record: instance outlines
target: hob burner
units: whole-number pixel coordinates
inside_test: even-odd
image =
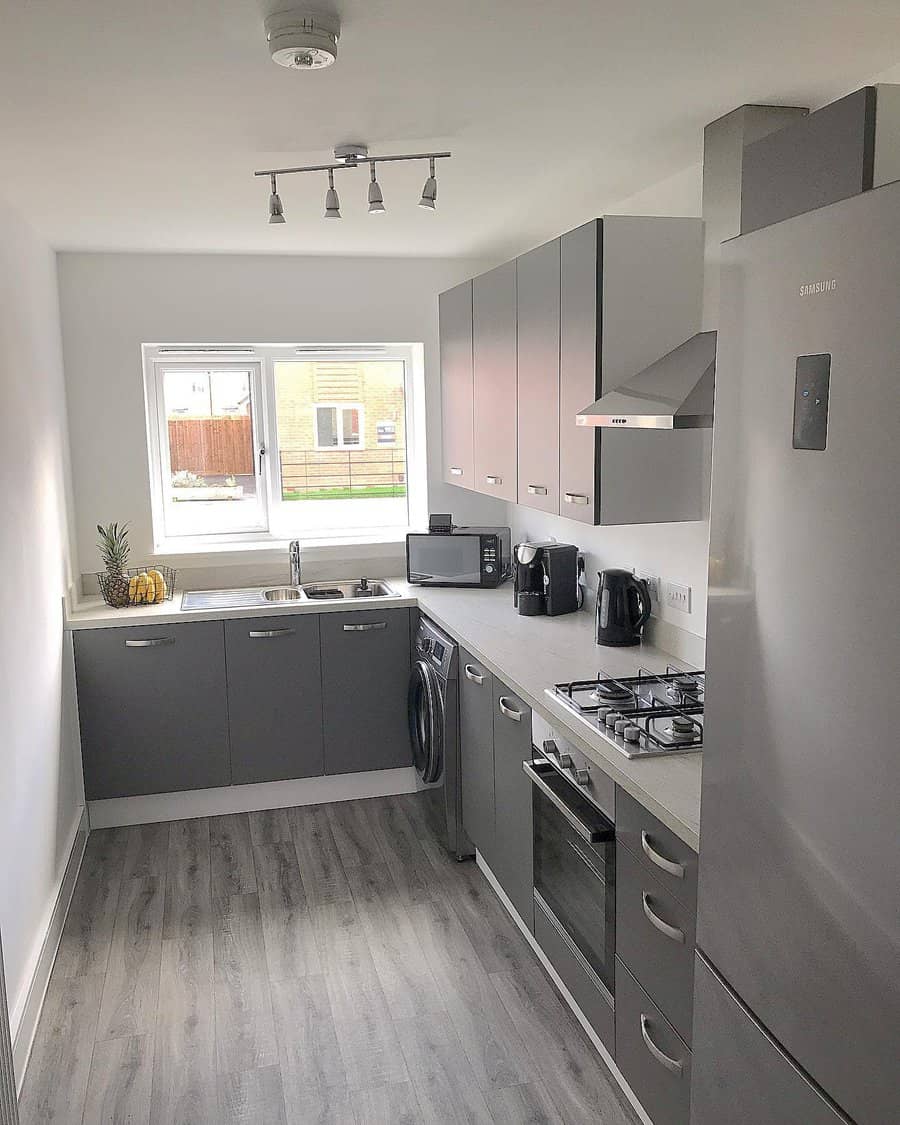
[[[614,681],[599,681],[591,692],[589,697],[599,703],[608,702],[615,702],[630,699],[633,693],[622,685]]]

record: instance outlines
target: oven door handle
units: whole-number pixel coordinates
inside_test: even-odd
[[[568,823],[585,842],[592,844],[614,840],[614,828],[594,828],[583,821],[554,790],[543,778],[535,767],[541,763],[524,761],[522,767],[529,779],[562,815]],[[553,766],[544,763],[554,776],[559,776]]]

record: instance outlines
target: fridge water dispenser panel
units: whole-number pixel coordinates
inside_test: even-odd
[[[792,448],[821,451],[826,449],[831,358],[830,354],[798,356],[796,364],[793,436]]]

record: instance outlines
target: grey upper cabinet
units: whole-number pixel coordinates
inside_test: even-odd
[[[559,429],[559,511],[571,519],[590,524],[597,522],[597,445],[592,428],[576,426],[576,413],[595,400],[599,392],[599,300],[600,284],[598,274],[602,241],[601,221],[594,220],[560,238],[560,318],[559,341],[560,352]]]
[[[522,768],[523,762],[531,759],[531,709],[495,678],[493,724],[494,742],[495,844],[492,870],[520,916],[530,929],[534,928],[533,877],[533,827],[531,783]]]
[[[325,774],[332,774],[375,770],[411,765],[412,759],[407,720],[407,696],[410,672],[410,636],[409,609],[393,608],[321,614],[320,622],[324,704]]]
[[[171,625],[124,627],[79,631],[74,636],[79,712],[86,798],[90,800],[223,786],[230,783],[226,696],[224,629],[223,622],[200,622]]]
[[[516,264],[513,260],[473,280],[474,457],[475,485],[478,491],[512,502],[517,501],[517,359],[516,326]]]
[[[462,786],[462,816],[465,832],[489,866],[493,869],[495,836],[494,809],[494,754],[493,731],[494,681],[491,673],[478,661],[464,650],[460,649],[459,695],[460,703],[460,739]]]
[[[518,503],[552,513],[559,511],[559,450],[557,441],[560,401],[560,240],[556,239],[517,258],[518,454]]]
[[[467,281],[439,296],[442,423],[442,478],[449,483],[474,489],[473,323],[473,282]]]
[[[612,216],[586,224],[562,237],[560,293],[560,512],[584,523],[615,524],[670,522],[703,518],[705,436],[702,431],[623,431],[577,426],[576,414],[602,394],[614,389],[693,335],[700,328],[703,266],[703,230],[701,220]]]
[[[224,624],[228,681],[228,708],[233,784],[318,776],[323,773],[322,681],[320,659],[319,615],[230,620]]]

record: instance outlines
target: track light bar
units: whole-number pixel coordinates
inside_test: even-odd
[[[258,170],[254,172],[254,177],[266,176],[270,178],[269,222],[276,224],[285,223],[283,207],[277,191],[277,177],[308,172],[328,172],[328,186],[325,203],[325,218],[341,218],[339,197],[334,187],[334,171],[355,168],[368,164],[370,169],[370,180],[368,190],[368,212],[374,214],[383,213],[385,209],[382,191],[376,177],[375,163],[384,163],[429,160],[429,176],[425,183],[419,203],[421,207],[434,210],[437,196],[435,160],[451,158],[451,152],[424,153],[369,156],[366,146],[357,144],[341,145],[335,149],[335,162],[326,164]]]

